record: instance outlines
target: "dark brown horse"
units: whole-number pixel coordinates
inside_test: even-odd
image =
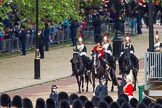
[[[82,86],[82,91],[84,91],[84,77],[87,83],[86,92],[88,92],[88,87],[89,79],[89,75],[90,75],[86,69],[82,60],[81,57],[78,52],[74,52],[73,55],[73,57],[70,62],[71,62],[72,66],[72,70],[77,80],[78,88],[78,93],[81,93],[81,88]]]
[[[113,69],[110,68],[107,72],[105,69],[105,68],[101,63],[98,57],[97,53],[93,53],[95,54],[92,54],[92,60],[93,62],[91,70],[92,76],[93,89],[93,93],[95,90],[95,78],[96,80],[98,77],[100,83],[101,76],[102,78],[103,76],[107,78],[106,83],[107,84],[109,79],[110,82],[112,79],[112,84],[111,91],[115,91],[112,89],[114,89],[114,85],[117,85],[116,77],[114,73]],[[111,79],[110,81],[109,75],[110,74]]]
[[[124,75],[128,75],[130,72],[131,70],[133,74],[134,79],[133,77],[134,81],[133,84],[134,82],[134,90],[136,90],[136,86],[137,76],[139,68],[139,66],[138,62],[136,67],[131,59],[130,49],[129,51],[129,49],[125,49],[125,50],[122,56],[123,59],[120,67],[122,67],[121,70],[122,77],[124,77]]]

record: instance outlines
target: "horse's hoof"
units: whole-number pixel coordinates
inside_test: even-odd
[[[84,92],[84,89],[82,89],[82,92]]]
[[[85,91],[88,92],[88,90]]]
[[[136,91],[136,88],[134,88],[134,91]]]
[[[78,93],[79,94],[81,94],[80,90]]]

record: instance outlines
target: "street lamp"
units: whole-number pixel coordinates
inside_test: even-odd
[[[115,35],[112,41],[113,41],[113,54],[117,60],[119,58],[121,50],[121,48],[123,40],[121,37],[120,24],[120,19],[121,21],[120,16],[120,1],[119,0],[115,0],[115,4],[116,14],[116,25],[115,23],[116,28]]]
[[[154,38],[153,25],[153,6],[152,8],[153,4],[152,6],[152,0],[149,0],[148,6],[149,10],[148,8],[149,12],[149,52],[153,52],[154,50]]]
[[[38,30],[38,16],[39,12],[38,9],[39,11],[38,4],[38,0],[36,0],[36,48],[35,53],[34,66],[34,79],[40,79],[40,63],[39,50],[39,43]]]

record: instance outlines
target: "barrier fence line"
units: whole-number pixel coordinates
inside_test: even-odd
[[[21,49],[20,41],[19,38],[13,38],[15,39],[10,39],[0,40],[0,53],[5,52],[9,52],[20,51]],[[70,31],[71,30],[64,30],[66,31],[61,31],[51,34],[49,38],[49,44],[52,45],[62,42],[60,43],[63,43],[71,40]],[[94,38],[94,30],[93,26],[87,26],[82,33],[83,33],[83,37],[84,41],[88,41],[92,40],[93,42]],[[115,31],[115,23],[103,23],[102,26],[102,30],[103,32],[101,33],[106,32],[111,33]],[[26,48],[27,50],[35,47],[36,43],[35,37],[33,37],[29,35],[28,35],[26,39]],[[130,26],[129,24],[127,29],[125,26],[127,24],[125,23],[126,22],[122,23],[120,28],[122,28],[121,34],[122,33],[130,32],[131,30]],[[136,25],[133,29],[133,33],[136,33]],[[105,34],[101,34],[102,36]],[[128,31],[125,30],[128,29]]]
[[[162,53],[160,52],[147,52],[145,55],[145,74],[146,80],[145,78],[145,83],[147,83],[147,81],[157,80],[161,81],[162,79],[162,62],[161,64],[162,60]]]

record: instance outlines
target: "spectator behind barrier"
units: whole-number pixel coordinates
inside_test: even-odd
[[[143,102],[146,106],[147,108],[149,104],[152,103],[150,99],[146,97],[142,99],[142,104]]]
[[[129,101],[128,95],[127,95],[123,93],[122,93],[118,96],[121,97],[125,98],[125,99],[128,103]]]
[[[22,99],[19,95],[15,95],[13,98],[12,103],[12,107],[15,108],[22,108]]]
[[[39,98],[36,100],[36,104],[35,108],[45,108],[45,102],[43,98]]]

